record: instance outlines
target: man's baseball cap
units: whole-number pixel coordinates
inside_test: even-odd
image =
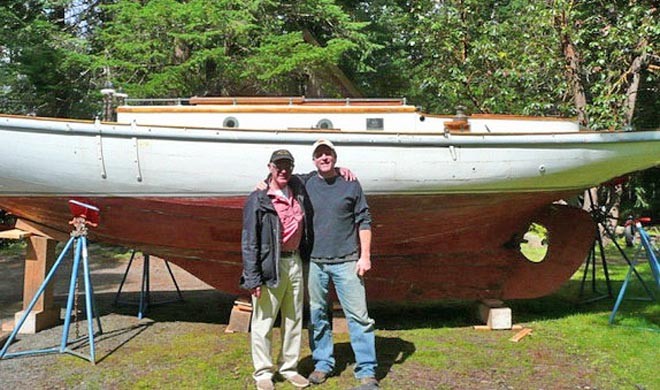
[[[270,162],[273,163],[277,161],[284,160],[289,160],[293,163],[294,162],[294,158],[290,152],[288,150],[284,149],[280,149],[273,152],[270,159]]]
[[[336,150],[333,143],[331,141],[323,139],[320,139],[315,142],[312,147],[313,151],[312,154],[314,155],[315,152],[317,148],[324,145],[328,147],[334,154],[336,157]]]

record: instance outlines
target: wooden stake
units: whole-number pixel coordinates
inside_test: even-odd
[[[531,328],[525,328],[520,331],[510,339],[511,340],[509,341],[518,342],[522,339],[533,332]]]

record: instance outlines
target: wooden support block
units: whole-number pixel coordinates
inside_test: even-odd
[[[14,328],[14,319],[12,318],[11,320],[7,320],[3,321],[2,322],[0,326],[0,333],[5,332],[12,332]]]
[[[60,323],[60,308],[52,308],[40,311],[32,310],[21,327],[18,333],[21,334],[34,334],[42,330],[50,328]],[[14,324],[18,323],[22,317],[24,312],[20,310],[20,312],[15,313]]]
[[[32,235],[32,233],[23,230],[17,229],[12,229],[8,230],[5,230],[0,232],[0,239],[10,239],[14,240],[23,239],[28,237]]]
[[[496,300],[484,300],[479,305],[479,317],[490,329],[497,330],[512,329],[512,322],[511,309],[507,307],[503,307],[503,302]]]
[[[55,240],[64,242],[68,241],[70,237],[69,233],[59,231],[38,223],[18,218],[15,224],[15,228],[40,236]]]
[[[23,310],[25,310],[38,291],[55,261],[55,247],[57,243],[54,239],[29,234],[27,242],[23,292]],[[59,324],[60,318],[60,308],[53,304],[53,283],[50,283],[43,292],[41,296],[37,301],[19,332],[25,334],[32,334]],[[23,314],[22,311],[15,314],[15,320],[17,324]]]
[[[527,336],[532,333],[532,329],[530,328],[525,328],[520,331],[510,339],[510,341],[517,342],[518,342],[523,338]]]
[[[225,328],[225,333],[234,333],[238,332],[245,333],[249,333],[250,329],[251,320],[252,314],[252,304],[244,299],[240,299],[235,301],[230,316],[230,320],[228,325],[226,329]]]

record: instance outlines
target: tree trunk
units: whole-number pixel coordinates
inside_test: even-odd
[[[637,96],[641,78],[641,72],[648,62],[648,55],[645,53],[635,58],[630,67],[629,73],[631,76],[631,80],[626,91],[626,100],[625,107],[626,123],[629,127],[631,125],[634,114]]]
[[[573,96],[574,101],[580,126],[588,127],[588,118],[586,112],[587,101],[583,81],[580,75],[581,73],[580,56],[571,39],[569,32],[568,18],[564,10],[560,14],[555,16],[555,27],[560,35],[561,49],[566,61],[566,73]]]

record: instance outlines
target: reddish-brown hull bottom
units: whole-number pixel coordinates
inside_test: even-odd
[[[587,213],[571,207],[551,204],[554,200],[570,197],[572,193],[543,193],[368,196],[374,222],[373,267],[367,278],[368,298],[373,301],[414,301],[444,299],[480,299],[487,298],[510,299],[540,297],[554,292],[575,272],[585,259],[593,241],[595,226]],[[131,247],[170,260],[217,289],[231,293],[239,293],[238,281],[242,266],[240,248],[243,198],[133,198],[99,197],[82,199],[101,208],[101,224],[90,232],[90,240]],[[26,220],[63,232],[70,231],[67,198],[47,197],[0,198],[0,207]],[[520,252],[516,242],[527,230],[532,221],[545,225],[549,233],[549,248],[545,259],[539,263],[530,262]]]

